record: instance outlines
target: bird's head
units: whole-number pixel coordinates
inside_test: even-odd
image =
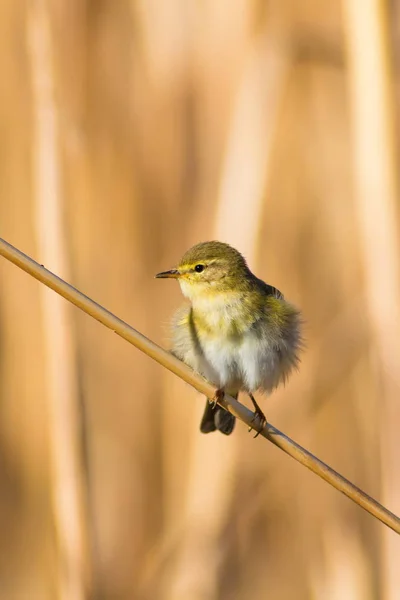
[[[188,250],[183,256],[177,267],[171,270],[156,274],[156,278],[173,278],[178,279],[183,294],[192,300],[205,294],[210,296],[215,294],[238,290],[242,287],[243,282],[251,275],[244,258],[239,252],[228,244],[216,241],[210,241],[197,244]]]

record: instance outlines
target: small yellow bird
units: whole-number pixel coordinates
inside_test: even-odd
[[[268,393],[286,379],[299,360],[298,355],[302,345],[301,330],[301,319],[299,311],[286,301],[280,291],[257,278],[250,270],[243,256],[230,245],[217,241],[199,243],[186,252],[176,268],[156,274],[156,278],[174,278],[178,280],[183,294],[190,302],[179,309],[174,317],[172,327],[172,353],[219,388],[219,395],[226,393],[237,398],[239,391],[247,392],[263,427],[266,423],[266,418],[253,396],[254,391],[259,390]],[[227,435],[233,431],[236,418],[217,404],[207,401],[200,428],[203,433],[218,430]]]

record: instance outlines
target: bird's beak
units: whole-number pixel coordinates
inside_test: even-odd
[[[173,269],[168,271],[158,273],[155,277],[158,278],[178,278],[180,275],[179,271],[177,269]]]

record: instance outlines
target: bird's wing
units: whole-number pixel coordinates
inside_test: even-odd
[[[268,284],[261,280],[258,280],[262,286],[266,295],[275,297],[275,298],[284,300],[284,297],[280,290],[269,284]]]

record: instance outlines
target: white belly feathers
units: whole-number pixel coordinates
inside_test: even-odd
[[[221,388],[225,388],[233,393],[241,389],[249,391],[254,391],[260,388],[269,391],[279,382],[281,372],[279,355],[276,349],[270,347],[268,343],[260,341],[252,331],[233,341],[212,339],[206,340],[202,338],[201,343],[203,355],[198,366],[205,377]]]

